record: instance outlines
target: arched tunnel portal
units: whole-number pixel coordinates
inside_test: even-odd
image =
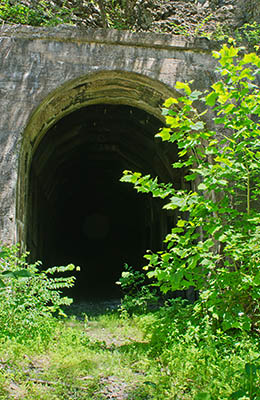
[[[124,262],[139,270],[144,263],[143,255],[147,249],[156,250],[160,248],[169,224],[174,216],[169,217],[162,209],[162,203],[157,199],[136,192],[131,185],[120,182],[123,170],[127,169],[158,177],[162,180],[173,181],[176,187],[181,186],[181,177],[174,174],[171,164],[176,158],[176,148],[165,144],[153,137],[164,124],[159,118],[140,108],[125,104],[110,104],[106,102],[84,106],[68,113],[54,123],[40,139],[31,157],[27,178],[26,225],[24,240],[33,260],[41,259],[45,267],[73,263],[81,267],[72,296],[77,299],[118,296],[119,287],[115,284],[122,272]]]

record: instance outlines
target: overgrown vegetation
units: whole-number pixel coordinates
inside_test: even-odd
[[[54,315],[64,315],[61,306],[72,304],[72,299],[62,295],[61,289],[73,287],[75,276],[70,276],[64,277],[59,275],[68,271],[73,271],[75,267],[71,264],[64,267],[54,267],[43,270],[40,269],[40,261],[33,264],[28,264],[26,260],[28,254],[25,253],[18,257],[18,247],[14,246],[10,248],[3,246],[0,253],[0,271],[1,275],[0,286],[0,340],[11,339],[20,342],[25,342],[37,340],[40,342],[47,342],[52,335],[55,324],[55,320]]]
[[[220,327],[225,331],[234,328],[245,330],[255,329],[259,330],[260,310],[260,273],[259,269],[260,251],[259,225],[260,221],[259,203],[260,187],[260,148],[259,135],[260,100],[259,91],[255,78],[260,70],[260,58],[254,53],[239,56],[239,49],[224,45],[220,51],[212,54],[220,61],[218,71],[221,76],[221,80],[213,84],[209,93],[202,93],[196,90],[192,91],[187,83],[177,82],[176,88],[184,91],[185,95],[178,98],[171,98],[166,101],[163,111],[168,126],[162,129],[158,134],[164,141],[175,142],[179,149],[179,161],[173,164],[173,168],[188,169],[186,176],[187,189],[175,190],[172,183],[164,184],[158,183],[157,178],[125,171],[122,181],[131,182],[138,191],[151,193],[156,197],[167,199],[167,204],[163,207],[168,210],[178,210],[178,223],[165,238],[166,249],[154,254],[147,254],[149,272],[147,276],[155,278],[163,292],[186,289],[191,286],[200,292],[200,298],[193,309],[200,315],[208,315],[211,322],[216,328]],[[214,109],[215,129],[208,129],[202,119],[207,110],[199,114],[193,104],[196,100]]]
[[[71,300],[63,295],[63,290],[72,286],[75,278],[64,275],[75,269],[73,265],[42,269],[40,263],[28,264],[26,260],[27,254],[17,257],[17,248],[2,247],[0,254],[0,399],[48,400],[67,399],[82,400],[115,398],[133,400],[164,399],[187,400],[258,400],[260,396],[260,341],[259,332],[260,274],[259,267],[260,253],[259,206],[260,184],[260,93],[255,79],[260,71],[260,58],[255,53],[245,54],[231,44],[223,46],[220,51],[212,53],[220,64],[218,71],[220,78],[206,94],[192,89],[192,83],[177,82],[176,88],[184,95],[166,100],[163,110],[167,126],[156,135],[165,141],[176,142],[179,149],[179,161],[172,166],[186,173],[186,188],[176,191],[171,183],[158,183],[157,179],[134,172],[126,171],[122,180],[133,184],[138,191],[165,198],[165,208],[178,213],[178,223],[165,238],[165,248],[157,253],[147,253],[147,274],[164,293],[193,286],[199,293],[199,300],[192,304],[180,299],[170,299],[160,308],[157,292],[147,284],[147,276],[126,266],[119,282],[126,294],[118,310],[94,316],[86,309],[83,314],[69,308]],[[203,121],[203,115],[207,112],[215,115],[214,124],[209,129]],[[199,113],[199,101],[207,111]]]
[[[50,4],[50,2],[45,0],[41,0],[36,3],[33,7],[22,3],[23,2],[12,2],[9,0],[1,0],[0,9],[0,18],[5,22],[10,24],[14,23],[19,24],[35,26],[54,26],[60,24],[72,24],[71,17],[74,10],[66,6],[66,1],[62,6],[58,6],[54,4]]]
[[[120,308],[120,312],[121,316],[130,316],[135,313],[136,314],[140,314],[144,313],[153,308],[158,308],[158,306],[160,299],[156,290],[152,287],[151,283],[147,282],[147,278],[144,273],[134,269],[126,264],[124,266],[124,270],[119,280],[116,284],[120,285],[123,293],[123,297]]]
[[[180,300],[175,300],[157,311],[122,316],[117,312],[107,312],[101,315],[91,315],[90,311],[86,310],[88,316],[77,313],[79,318],[70,317],[62,321],[56,319],[53,325],[53,332],[47,343],[41,344],[37,339],[18,344],[14,339],[1,341],[0,366],[0,399],[7,400],[14,398],[30,400],[55,400],[59,399],[97,400],[113,398],[117,399],[140,400],[154,399],[158,400],[173,399],[197,400],[202,399],[216,400],[234,398],[246,400],[258,398],[259,374],[259,338],[236,331],[231,335],[219,331],[214,333],[206,318],[202,324],[195,319],[190,305]],[[252,378],[248,377],[245,368],[255,368]],[[230,395],[239,391],[244,394],[235,397]]]
[[[51,2],[45,0],[41,0],[30,4],[19,0],[15,2],[8,0],[1,0],[0,9],[0,19],[5,22],[10,24],[14,23],[19,24],[35,26],[55,26],[61,24],[75,24],[75,18],[74,17],[82,14],[80,2],[75,2],[75,6],[71,7],[66,0],[59,3]],[[113,0],[108,4],[102,0],[97,0],[89,2],[99,9],[102,24],[100,26],[118,29],[126,29],[131,27],[131,11],[135,1],[128,0],[124,2]]]

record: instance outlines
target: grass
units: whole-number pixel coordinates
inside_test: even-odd
[[[81,314],[80,318],[71,315],[66,320],[57,320],[53,334],[48,343],[36,339],[32,342],[18,343],[15,339],[2,341],[0,353],[0,399],[48,400],[129,399],[173,399],[184,400],[195,399],[198,392],[206,392],[210,394],[209,399],[228,399],[231,393],[239,389],[244,383],[244,364],[259,359],[259,337],[252,335],[246,335],[236,332],[229,335],[220,332],[213,333],[212,328],[205,322],[204,326],[198,325],[189,317],[189,307],[179,307],[174,306],[143,314],[122,317],[118,311],[110,311],[95,315]],[[256,384],[260,384],[258,375]]]

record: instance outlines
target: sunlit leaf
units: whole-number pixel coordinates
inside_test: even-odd
[[[164,106],[167,107],[169,107],[173,104],[178,104],[178,100],[175,98],[171,97],[169,98],[164,102]]]
[[[198,189],[203,191],[208,189],[208,188],[204,183],[200,183],[198,186]]]
[[[190,95],[191,94],[191,90],[188,84],[187,84],[183,82],[178,82],[180,81],[176,82],[175,88],[178,89],[183,89],[187,95]]]
[[[168,141],[170,139],[171,135],[170,136],[171,129],[169,128],[163,128],[162,130],[155,135],[155,137],[159,137],[164,141]]]
[[[216,101],[217,97],[218,99],[218,95],[217,93],[213,91],[214,92],[212,92],[207,96],[206,97],[206,104],[212,107],[215,105]]]

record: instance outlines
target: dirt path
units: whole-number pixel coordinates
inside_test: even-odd
[[[118,363],[117,356],[119,352],[131,353],[132,349],[147,344],[143,337],[143,333],[136,325],[130,326],[125,324],[123,320],[115,317],[114,321],[104,319],[104,315],[108,314],[119,309],[120,305],[120,299],[112,299],[114,300],[103,301],[81,302],[71,307],[70,313],[76,315],[78,319],[86,321],[84,329],[89,340],[89,347],[97,350],[101,349],[105,352],[109,352],[115,355],[115,363]],[[142,393],[143,389],[140,386],[140,379],[145,380],[146,373],[136,366],[134,361],[130,367],[133,367],[134,372],[130,381],[129,378],[123,379],[121,375],[108,375],[105,367],[102,374],[102,367],[99,376],[99,383],[100,389],[96,391],[93,399],[115,399],[120,400],[129,399],[150,399],[149,395],[143,397]],[[94,379],[94,376],[87,376],[85,380]],[[135,360],[137,364],[141,360]],[[127,356],[125,362],[127,363]]]
[[[140,317],[122,318],[117,311],[120,305],[120,300],[103,301],[81,302],[70,307],[67,318],[58,322],[53,337],[46,346],[32,348],[26,344],[12,347],[8,346],[0,355],[0,400],[104,400],[108,399],[125,400],[138,400],[161,399],[161,397],[153,397],[157,387],[158,376],[162,374],[154,361],[149,357],[149,345],[144,336]],[[1,373],[5,380],[1,387]]]

